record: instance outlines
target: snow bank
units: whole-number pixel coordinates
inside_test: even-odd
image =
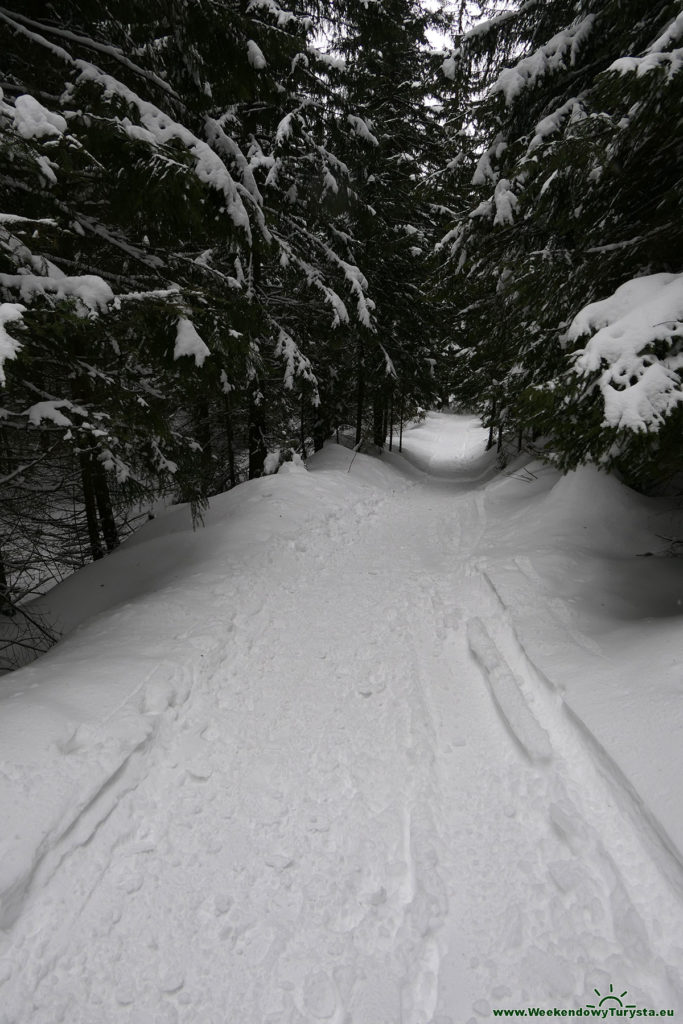
[[[683,794],[679,783],[683,769],[683,705],[680,700],[683,653],[680,642],[683,601],[680,560],[676,556],[676,538],[683,538],[683,514],[671,499],[642,497],[590,466],[561,477],[547,467],[529,463],[528,472],[520,468],[508,478],[499,478],[487,489],[488,551],[479,564],[508,614],[520,644],[533,665],[558,693],[600,762],[620,786],[634,813],[658,839],[664,869],[677,887],[683,886]]]

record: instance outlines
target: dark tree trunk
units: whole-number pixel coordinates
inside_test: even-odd
[[[9,587],[2,550],[0,548],[0,614],[11,618],[15,613],[15,609],[10,597]]]
[[[94,560],[101,559],[104,555],[98,524],[95,491],[93,480],[92,459],[89,453],[81,451],[79,455],[79,460],[81,472],[82,486],[87,528],[91,555]]]
[[[236,476],[234,448],[234,437],[230,393],[224,395],[224,420],[226,436],[226,442],[228,465],[228,476],[231,489],[236,485],[237,481]]]
[[[106,473],[101,463],[97,458],[91,457],[90,465],[92,472],[92,479],[102,532],[108,552],[112,551],[119,546],[120,542],[118,531],[114,515]]]
[[[489,434],[486,449],[486,451],[490,450],[494,444],[494,433],[495,425],[496,407],[496,403],[494,400],[491,407]]]
[[[381,390],[376,390],[373,396],[373,443],[380,448],[384,446],[386,435],[385,409],[384,396]]]
[[[399,453],[403,452],[402,451],[403,426],[404,420],[404,396],[405,395],[401,394],[400,405],[400,418],[399,441]]]
[[[312,430],[313,443],[315,452],[321,451],[330,433],[330,425],[328,415],[321,404],[316,410]],[[337,431],[337,443],[339,443],[338,429]]]
[[[248,427],[249,453],[249,480],[263,476],[267,448],[265,438],[265,404],[260,389],[258,380],[253,380],[249,398]]]
[[[502,449],[503,437],[502,425],[500,423],[498,427],[497,440],[497,453],[500,453]]]
[[[300,433],[301,457],[305,462],[307,458],[306,441],[305,414],[305,397],[302,391],[300,406]]]
[[[389,451],[391,452],[393,448],[393,437],[394,415],[394,396],[392,391],[390,396],[389,409]]]
[[[364,393],[365,389],[364,370],[364,356],[362,340],[359,337],[357,348],[357,397],[355,445],[358,446],[362,438],[362,425],[364,409]]]

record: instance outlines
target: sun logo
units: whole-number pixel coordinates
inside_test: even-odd
[[[587,1004],[587,1008],[596,1009],[603,1007],[603,1005],[610,1003],[622,1008],[635,1009],[635,1004],[623,1004],[622,998],[627,995],[627,990],[623,991],[620,995],[616,995],[612,984],[609,985],[609,993],[603,996],[599,990],[593,989],[599,999],[599,1004]]]

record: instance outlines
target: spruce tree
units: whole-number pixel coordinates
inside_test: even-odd
[[[428,30],[442,24],[443,16],[409,0],[388,0],[375,4],[346,0],[337,6],[333,45],[345,59],[344,87],[337,98],[337,146],[350,170],[354,201],[348,215],[348,234],[359,265],[367,277],[369,293],[375,305],[371,330],[366,323],[349,334],[350,369],[356,379],[355,441],[360,441],[364,419],[372,421],[365,429],[377,446],[385,444],[391,408],[429,404],[439,390],[434,374],[434,308],[428,297],[431,252],[440,210],[434,174],[440,160],[441,122],[436,73],[437,58],[427,39]]]
[[[675,467],[666,424],[677,420],[677,399],[650,419],[614,422],[606,414],[603,374],[610,374],[609,361],[578,358],[570,353],[585,341],[570,325],[582,308],[644,274],[680,272],[681,232],[676,195],[682,157],[676,141],[680,124],[681,62],[678,48],[683,24],[677,3],[561,2],[539,5],[519,4],[463,35],[443,69],[464,89],[477,89],[484,98],[457,107],[460,157],[472,174],[468,205],[443,242],[454,306],[463,310],[458,327],[453,324],[462,372],[455,385],[464,397],[476,389],[476,404],[496,429],[548,438],[546,452],[566,469],[588,459],[617,469],[642,487]],[[676,374],[676,329],[643,342],[639,359],[666,359],[665,372]],[[611,385],[620,391],[637,386],[642,374],[637,370],[630,379],[611,374]],[[472,125],[479,148],[461,146]]]

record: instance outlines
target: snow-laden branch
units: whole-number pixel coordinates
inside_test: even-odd
[[[13,303],[0,303],[0,385],[4,385],[6,381],[4,370],[4,361],[16,358],[21,346],[20,342],[9,334],[6,328],[6,324],[23,320],[22,316],[25,309],[24,305]]]
[[[278,339],[275,351],[275,355],[284,361],[285,369],[284,385],[287,390],[293,390],[295,379],[298,377],[309,382],[313,389],[313,396],[312,401],[313,405],[319,405],[319,399],[317,381],[309,359],[305,356],[289,333],[280,326],[278,330]]]
[[[93,315],[105,310],[108,305],[115,297],[111,287],[98,275],[60,276],[42,276],[30,274],[1,274],[0,276],[0,287],[13,291],[18,291],[24,302],[30,302],[37,297],[50,297],[56,300],[74,299]]]
[[[504,69],[489,90],[489,97],[502,92],[509,107],[525,89],[535,85],[538,80],[547,74],[566,69],[567,66],[573,66],[583,44],[592,31],[597,17],[591,13],[575,25],[558,33],[530,56],[520,59],[513,67]]]
[[[566,340],[570,343],[592,333],[585,347],[574,355],[573,375],[583,377],[599,373],[598,386],[604,399],[604,426],[640,432],[656,429],[683,399],[681,372],[683,368],[683,274],[661,273],[631,280],[619,287],[608,299],[589,304],[577,314],[567,331]]]
[[[683,68],[683,48],[669,49],[683,37],[683,12],[678,15],[662,34],[646,49],[644,55],[640,57],[623,57],[613,62],[607,71],[623,74],[635,72],[638,77],[668,65],[668,76],[669,80]]]
[[[226,209],[234,225],[244,231],[247,238],[251,239],[250,221],[235,181],[220,156],[204,141],[150,102],[143,99],[125,85],[88,62],[78,60],[73,62],[79,71],[78,81],[95,83],[101,87],[105,97],[120,97],[137,111],[143,129],[146,134],[141,136],[140,126],[122,123],[128,135],[138,141],[142,138],[153,144],[165,145],[178,140],[194,158],[195,172],[200,181],[223,194],[226,202]]]
[[[25,26],[29,29],[34,29],[52,36],[66,40],[107,55],[138,75],[150,81],[155,85],[176,99],[176,94],[169,83],[154,73],[133,62],[117,47],[100,42],[90,37],[81,35],[65,29],[31,19],[14,11],[11,12],[4,8],[0,8],[0,16],[4,16],[4,20],[21,23],[19,27]],[[43,41],[43,37],[34,37],[34,41]]]

